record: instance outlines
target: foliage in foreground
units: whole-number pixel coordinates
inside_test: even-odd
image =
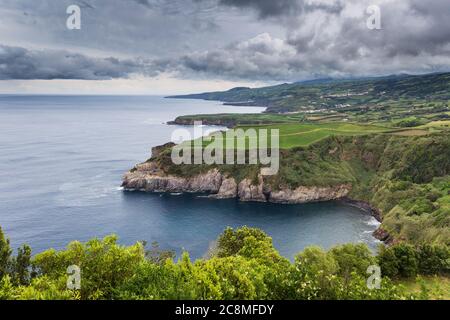
[[[116,236],[108,236],[102,240],[94,239],[85,243],[71,242],[66,250],[58,251],[51,249],[37,255],[31,259],[31,251],[26,245],[12,258],[9,243],[0,230],[0,299],[402,299],[427,298],[425,294],[411,295],[400,285],[396,285],[387,275],[396,280],[404,276],[411,277],[421,273],[448,275],[450,268],[450,252],[448,247],[400,245],[382,249],[378,256],[373,256],[364,244],[348,244],[335,247],[327,252],[318,247],[309,247],[297,255],[293,263],[281,256],[273,246],[272,239],[259,229],[244,227],[235,230],[228,228],[219,237],[216,248],[210,254],[211,258],[192,262],[186,252],[176,263],[172,253],[162,251],[155,247],[146,252],[144,244],[139,242],[129,247],[118,245]],[[380,289],[369,289],[367,285],[367,268],[375,264],[380,265],[383,273]],[[67,266],[78,265],[81,269],[81,290],[67,290]]]

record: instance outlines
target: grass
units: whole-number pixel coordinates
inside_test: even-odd
[[[403,130],[394,132],[391,134],[402,136],[423,136],[429,134],[429,131],[417,129],[409,129],[407,130]]]
[[[311,144],[333,135],[350,136],[385,132],[389,130],[383,127],[370,125],[363,125],[348,123],[326,123],[306,125],[297,126],[293,125],[287,125],[281,128],[280,129],[280,144],[282,148],[305,147],[311,145]]]
[[[450,300],[450,278],[443,276],[423,276],[413,279],[400,280],[398,283],[405,287],[408,292],[415,294],[420,294],[424,295],[422,299],[443,300]]]
[[[327,123],[291,123],[281,124],[259,125],[242,125],[235,128],[247,131],[253,128],[258,135],[261,130],[266,130],[270,140],[270,135],[273,129],[279,130],[280,144],[280,149],[289,149],[297,147],[306,147],[331,136],[356,136],[381,133],[409,136],[424,135],[428,133],[427,131],[414,129],[394,129],[378,125],[369,125],[345,122],[331,122]],[[223,138],[217,138],[230,147],[232,140],[227,138],[223,134]],[[235,148],[242,149],[242,140],[235,140]],[[245,149],[249,149],[249,140],[246,136]],[[212,141],[203,141],[203,147],[210,145]]]
[[[450,126],[450,120],[443,120],[439,121],[433,121],[422,126],[419,127],[421,128],[449,128]]]
[[[280,148],[284,149],[288,149],[296,147],[305,147],[333,135],[343,135],[348,136],[369,134],[386,132],[391,129],[379,126],[354,124],[355,123],[337,122],[333,122],[331,123],[321,123],[279,124],[256,126],[243,126],[237,127],[245,130],[247,129],[254,128],[258,130],[266,129],[268,133],[275,129],[279,129],[280,141]]]

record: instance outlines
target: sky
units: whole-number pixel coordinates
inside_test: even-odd
[[[256,87],[280,83],[331,77],[341,78],[409,73],[413,74],[450,71],[450,2],[446,0],[175,0],[0,0],[0,93],[81,94],[177,94],[221,90],[226,90],[236,86]],[[74,17],[66,9],[73,4],[80,8],[80,29],[69,29],[66,22]]]

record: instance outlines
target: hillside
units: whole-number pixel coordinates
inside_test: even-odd
[[[219,197],[236,197],[244,201],[263,201],[289,203],[299,203],[347,198],[369,203],[384,221],[376,236],[390,243],[397,241],[443,243],[450,244],[450,89],[450,73],[422,75],[401,75],[373,78],[342,80],[325,79],[320,81],[301,82],[254,89],[241,87],[226,91],[171,97],[216,100],[230,104],[267,106],[267,112],[260,114],[240,114],[194,115],[178,117],[172,124],[189,125],[195,121],[244,129],[279,129],[281,150],[280,169],[275,176],[261,177],[261,165],[174,165],[170,160],[171,145],[161,148],[153,158],[131,170],[124,180],[125,188],[149,191],[203,192],[212,193]]]
[[[362,130],[355,125],[351,127],[340,127],[350,130],[345,134],[337,132],[313,141],[308,140],[311,136],[293,135],[298,141],[280,139],[284,144],[280,154],[280,169],[277,175],[266,177],[259,176],[261,165],[174,165],[171,160],[171,145],[164,146],[153,158],[131,170],[124,180],[124,187],[128,189],[139,189],[147,191],[196,192],[218,193],[220,197],[236,197],[246,201],[263,201],[293,203],[299,203],[311,201],[324,201],[344,197],[369,203],[380,211],[383,222],[378,237],[388,241],[404,240],[412,243],[431,242],[450,244],[450,131],[444,131],[423,135],[398,135],[394,133],[362,133],[348,129]],[[217,169],[217,173],[210,173]]]
[[[215,92],[168,97],[172,98],[218,100],[227,104],[249,106],[266,106],[268,113],[281,113],[305,111],[312,112],[334,112],[343,113],[368,112],[374,115],[378,112],[389,113],[393,112],[397,114],[406,112],[412,115],[426,113],[438,113],[449,111],[448,104],[450,97],[450,73],[441,73],[439,74],[415,75],[401,75],[385,77],[344,80],[330,80],[303,82],[259,88],[238,87],[224,92]],[[379,114],[377,118],[384,118]]]

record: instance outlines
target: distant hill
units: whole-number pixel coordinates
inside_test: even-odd
[[[278,113],[311,110],[323,110],[366,107],[375,105],[382,106],[393,102],[405,104],[439,102],[447,103],[450,99],[450,73],[436,73],[423,75],[394,75],[382,77],[355,79],[333,79],[329,78],[292,83],[287,83],[273,86],[258,88],[237,87],[227,91],[173,96],[167,98],[174,98],[215,100],[224,102],[226,104],[252,106],[263,106],[268,108],[266,112]]]

